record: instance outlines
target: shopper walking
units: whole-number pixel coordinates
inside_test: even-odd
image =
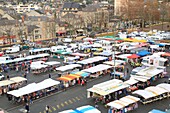
[[[46,112],[47,113],[49,113],[49,106],[47,104],[45,108]]]

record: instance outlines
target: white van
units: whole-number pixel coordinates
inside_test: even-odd
[[[67,47],[68,46],[52,46],[50,49],[51,52],[64,51],[66,51]]]
[[[15,53],[20,51],[20,46],[11,46],[13,47],[9,47],[6,51],[6,53]]]

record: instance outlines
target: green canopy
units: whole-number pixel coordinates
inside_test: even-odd
[[[66,51],[63,50],[59,50],[53,53],[60,54],[61,54]]]
[[[115,36],[105,36],[102,38],[115,38]]]

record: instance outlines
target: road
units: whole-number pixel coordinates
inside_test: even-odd
[[[54,94],[50,96],[39,99],[34,101],[34,103],[30,105],[30,109],[31,113],[45,113],[45,106],[48,105],[50,106],[50,113],[57,113],[64,110],[70,109],[74,109],[81,106],[86,105],[93,105],[94,107],[94,100],[92,99],[87,99],[87,94],[86,90],[96,84],[109,80],[111,78],[108,76],[104,76],[99,78],[90,80],[87,84],[86,86],[75,86],[70,88],[65,91],[61,91]],[[159,101],[149,104],[145,105],[142,105],[140,104],[138,109],[135,110],[128,113],[149,113],[147,112],[153,109],[155,109],[166,110],[164,109],[170,108],[168,105],[170,104],[170,99],[167,99]],[[2,96],[1,98],[0,96],[0,108],[6,109],[9,113],[20,113],[20,110],[24,108],[24,105],[15,104],[7,101],[7,100],[6,96]],[[29,74],[28,77],[28,83],[37,82],[41,81],[47,78],[48,78],[48,73],[40,75],[35,75]],[[99,110],[103,111],[101,112],[103,113],[107,113],[107,108],[104,107],[104,105],[99,104]],[[156,85],[157,84],[165,81],[165,79],[161,79],[156,82],[152,85]],[[21,73],[11,72],[9,74],[11,77],[19,74]],[[126,71],[126,68],[129,68],[129,73],[132,69],[128,64],[125,69]],[[54,79],[57,77],[55,72],[52,73]],[[167,71],[170,72],[170,68],[168,67]],[[53,60],[55,59],[51,59],[49,60]]]

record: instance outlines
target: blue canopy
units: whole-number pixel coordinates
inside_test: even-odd
[[[112,54],[112,53],[105,51],[103,51],[103,52],[98,55],[107,56],[113,55]]]
[[[89,106],[89,107],[81,109],[82,110],[78,110],[76,111],[81,111],[77,113],[83,113],[90,110],[97,109],[91,106]]]
[[[159,47],[164,47],[166,45],[161,43],[157,45],[159,45]]]
[[[150,113],[167,113],[159,110],[158,110],[154,109],[149,112]]]
[[[142,57],[150,54],[151,53],[145,50],[138,52],[137,55]]]

